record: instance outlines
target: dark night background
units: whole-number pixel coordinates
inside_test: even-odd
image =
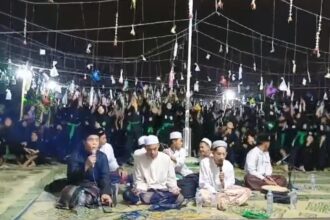
[[[23,45],[23,33],[25,12],[27,8],[28,16],[28,21],[50,29],[70,29],[115,26],[116,1],[102,4],[68,5],[36,5],[26,4],[16,0],[1,0],[0,11],[22,19],[19,20],[0,14],[0,31],[20,31],[20,34],[0,34],[1,59],[4,64],[10,56],[15,63],[23,63],[28,60],[34,65],[50,68],[53,60],[57,60],[61,80],[74,80],[79,84],[90,84],[90,80],[83,80],[83,74],[88,72],[85,65],[92,62],[101,72],[103,76],[102,84],[108,85],[110,73],[118,78],[122,67],[125,75],[131,80],[136,76],[141,80],[155,82],[156,76],[161,75],[163,81],[167,82],[171,64],[171,57],[175,36],[144,41],[144,49],[147,59],[146,63],[139,58],[143,51],[142,41],[128,42],[114,47],[112,43],[93,44],[93,55],[85,54],[86,46],[89,42],[59,33],[28,33],[28,45]],[[248,35],[244,36],[229,32],[228,41],[229,45],[243,51],[256,54],[255,59],[257,66],[257,72],[252,71],[253,56],[230,49],[227,55],[219,53],[219,43],[206,37],[202,33],[207,34],[223,42],[226,42],[226,31],[201,22],[198,26],[199,34],[193,33],[192,63],[198,62],[201,68],[200,73],[193,70],[192,86],[197,78],[200,82],[200,94],[205,96],[214,94],[221,75],[228,75],[229,68],[233,73],[237,73],[240,62],[244,65],[243,76],[243,85],[255,88],[259,82],[261,70],[260,47],[260,35],[254,34],[254,52],[252,48],[252,32],[230,22],[229,29]],[[298,94],[303,95],[309,90],[316,96],[320,97],[329,84],[324,77],[327,67],[328,55],[323,52],[318,60],[311,50],[315,47],[316,17],[298,10],[297,31],[297,44],[311,49],[307,50],[298,48],[296,54],[297,72],[294,76],[291,69],[294,50],[294,46],[276,42],[274,55],[269,53],[271,48],[270,39],[264,39],[262,46],[262,72],[266,83],[272,80],[278,85],[282,76],[289,80],[293,90]],[[226,16],[256,31],[269,36],[272,36],[273,0],[256,0],[257,10],[250,10],[250,0],[223,0],[225,9],[220,12]],[[136,24],[158,21],[173,20],[174,0],[137,0],[135,19],[130,8],[131,0],[119,0],[119,25],[131,25],[134,19]],[[289,4],[276,0],[275,37],[294,44],[295,32],[295,9],[293,9],[293,21],[288,25]],[[118,40],[125,40],[137,39],[147,37],[170,35],[171,23],[154,25],[135,27],[136,36],[129,35],[131,27],[118,29]],[[114,29],[109,30],[72,32],[67,34],[95,40],[114,40]],[[186,60],[188,42],[186,37],[178,37],[178,42],[181,48],[178,52],[178,59],[175,63],[175,72],[186,74],[183,64]],[[200,20],[214,11],[214,0],[194,0],[194,9]],[[323,19],[320,46],[321,51],[328,52],[330,33],[330,21]],[[317,14],[320,10],[320,0],[300,0],[293,4]],[[176,0],[176,19],[186,19],[188,15],[188,0]],[[221,16],[213,15],[204,21],[210,24],[217,25],[225,28],[227,21]],[[312,83],[303,88],[301,82],[304,76],[307,80],[306,65],[308,57]],[[330,1],[325,0],[323,6],[323,17],[330,17]],[[188,27],[188,21],[176,22],[177,28],[177,33]],[[39,56],[39,48],[44,48],[48,51],[46,56]],[[27,31],[43,30],[28,24]],[[205,58],[207,51],[214,53],[209,61]],[[165,50],[169,51],[159,55],[147,57]],[[165,47],[157,49],[156,47],[170,41]],[[207,76],[211,78],[212,82],[207,82]],[[69,0],[58,0],[55,2],[64,2]],[[38,42],[48,46],[39,46]],[[180,74],[175,75],[180,80]]]

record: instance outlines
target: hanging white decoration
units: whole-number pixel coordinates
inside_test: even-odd
[[[288,82],[287,91],[286,89],[286,94],[289,98],[291,95],[290,82]]]
[[[110,76],[110,77],[112,85],[116,84],[116,83],[115,79],[113,75]]]
[[[279,90],[283,92],[287,91],[288,89],[288,87],[285,81],[284,77],[281,77],[282,82],[280,83]]]
[[[270,53],[274,53],[275,52],[274,41],[273,39],[271,43],[271,48]]]
[[[9,100],[8,101],[12,100],[12,94],[10,89],[6,89],[6,93],[5,100]]]
[[[199,92],[199,81],[196,81],[194,85],[194,92]]]
[[[295,60],[292,60],[292,65],[293,63],[292,71],[294,75],[296,72],[296,64]]]
[[[62,105],[65,106],[67,106],[68,102],[68,94],[67,90],[66,90],[63,96],[61,102],[62,100]]]
[[[84,78],[82,79],[87,80],[87,74],[84,74]]]
[[[328,79],[330,79],[330,68],[327,68],[327,72],[325,76],[324,77]]]
[[[252,10],[256,10],[256,0],[252,0],[250,5]]]
[[[303,77],[302,81],[302,85],[305,86],[306,86],[307,81],[305,77]]]
[[[120,72],[120,76],[118,82],[121,84],[123,84],[123,69],[121,69]]]
[[[243,71],[242,64],[240,64],[238,73],[239,77],[238,75],[238,80],[242,80],[242,75]]]
[[[55,77],[59,76],[59,74],[56,68],[57,61],[53,61],[52,69],[50,71],[50,75],[51,77]]]
[[[291,99],[290,99],[293,104],[294,98],[294,91],[292,91],[291,95]],[[288,82],[288,88],[290,88],[290,84]],[[288,89],[291,90],[289,92],[292,90]]]
[[[316,34],[316,39],[315,44],[314,55],[315,53],[318,59],[320,56],[319,45],[320,41],[320,37],[322,22],[322,4],[321,6],[321,12],[319,16],[319,20],[318,27]]]
[[[186,68],[187,70],[187,65],[185,61],[183,65],[185,70]]]
[[[262,102],[260,102],[260,108],[259,113],[260,115],[264,115],[265,114],[263,110],[264,103]]]
[[[253,70],[256,72],[257,71],[256,62],[254,62],[253,65]]]
[[[232,72],[231,74],[231,70],[228,70],[228,78],[231,78]]]
[[[289,14],[288,19],[288,23],[289,23],[293,20],[292,17],[293,2],[293,0],[290,0]]]
[[[97,96],[101,98],[102,96],[101,90],[99,89],[98,88],[97,95]],[[102,103],[102,102],[101,101],[101,103]]]
[[[323,96],[323,100],[327,101],[328,99],[327,93],[326,90]]]
[[[115,33],[114,42],[114,46],[117,46],[118,40],[118,17],[119,15],[117,10],[115,17]]]
[[[92,44],[90,43],[87,44],[86,52],[87,54],[91,54],[91,52]]]
[[[308,79],[309,83],[311,83],[311,78],[309,70],[307,71]]]
[[[208,82],[211,82],[212,81],[210,77],[208,75],[207,78]]]
[[[239,83],[238,84],[238,94],[242,93],[241,92],[241,85],[244,83],[241,82]]]
[[[143,54],[142,53],[141,57],[143,61],[147,61],[147,60]]]
[[[181,71],[181,76],[180,80],[183,81],[184,79],[183,73]]]
[[[209,60],[211,56],[210,54],[207,54],[206,57],[207,60]]]
[[[98,97],[97,93],[94,92],[93,103],[93,105],[97,105],[98,103]]]
[[[159,76],[157,76],[156,79],[157,81],[161,81],[161,77]]]
[[[303,102],[300,103],[298,108],[300,113],[302,112]]]
[[[13,75],[11,79],[11,83],[12,85],[16,85],[17,81],[16,80],[16,76]]]
[[[217,0],[215,0],[216,4],[216,10],[218,8],[223,9],[224,4],[223,4],[222,0],[218,0],[218,3]]]
[[[223,51],[223,46],[224,45],[220,44],[219,51],[219,53],[222,53]]]
[[[174,45],[173,54],[173,59],[176,59],[177,55],[178,47],[177,38]]]
[[[56,83],[53,89],[52,88],[53,92],[59,93],[60,94],[62,89],[61,85],[57,84]],[[77,90],[76,92],[78,92]]]
[[[125,79],[123,89],[123,91],[126,91],[128,88],[128,81],[129,80]]]
[[[135,36],[136,35],[135,31],[134,26],[132,23],[130,34],[133,36]]]
[[[172,27],[170,32],[173,34],[176,34],[176,24],[174,23]]]
[[[174,65],[172,65],[169,75],[169,79],[168,84],[170,89],[173,89],[173,83],[175,78]]]
[[[245,95],[243,95],[242,98],[242,104],[245,105],[247,104],[247,101]]]
[[[179,89],[180,84],[179,86],[179,82],[180,81],[176,80],[176,85]]]
[[[232,81],[236,81],[236,74],[232,74],[232,78],[231,76]]]
[[[91,68],[95,65],[91,64],[87,64],[86,68],[87,66],[87,69],[91,70]]]
[[[197,63],[193,64],[195,65],[195,71],[198,72],[200,71],[200,68],[198,64]]]
[[[139,85],[138,84],[138,79],[139,78],[135,77],[135,86]]]
[[[23,41],[24,45],[27,45],[27,19],[25,16],[24,23],[24,43]]]
[[[70,93],[70,94],[74,94],[75,88],[75,83],[73,79],[70,84],[68,89]]]
[[[160,91],[158,88],[155,95],[156,99],[158,99],[159,100],[161,96]]]
[[[113,100],[113,92],[111,88],[109,94],[110,100]]]
[[[272,37],[271,48],[270,53],[274,53],[275,51],[274,43],[275,29],[275,24],[276,16],[275,18],[276,12],[276,0],[273,0],[273,11],[272,26]]]
[[[94,87],[91,87],[89,95],[89,106],[92,106],[93,105],[94,95]]]
[[[86,97],[88,95],[84,86],[82,89],[82,96]]]
[[[104,96],[102,96],[101,101],[102,105],[106,106],[107,104],[107,98]]]
[[[263,78],[261,75],[260,80],[260,84],[259,89],[261,92],[264,88],[264,85]]]
[[[43,56],[46,55],[46,50],[44,49],[39,49],[39,55]]]

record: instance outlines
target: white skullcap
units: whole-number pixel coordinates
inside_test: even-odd
[[[148,136],[141,136],[138,140],[138,145],[140,146],[145,144],[145,138]]]
[[[159,141],[157,136],[153,135],[148,135],[150,136],[146,136],[145,140],[145,144],[146,146],[149,145],[155,144],[159,144]]]
[[[212,145],[211,139],[210,141],[208,138],[204,138],[200,141],[206,143],[210,148]]]
[[[182,139],[182,135],[181,132],[174,131],[176,132],[171,132],[170,135],[170,140],[175,139]]]
[[[220,140],[216,140],[218,141],[214,141],[212,145],[212,149],[215,149],[219,147],[223,147],[227,149],[228,144],[224,141]]]

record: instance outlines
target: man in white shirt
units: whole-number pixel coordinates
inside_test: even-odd
[[[175,171],[176,173],[181,175],[184,177],[188,175],[194,173],[186,166],[185,162],[186,156],[186,150],[181,146],[183,146],[182,135],[180,132],[175,131],[170,133],[170,147],[164,150],[164,154],[165,152],[170,157],[173,162],[175,166]]]
[[[268,152],[270,144],[270,137],[265,134],[261,134],[258,138],[258,145],[249,151],[246,158],[245,169],[246,173],[245,180],[245,185],[253,190],[257,190],[260,191],[263,185],[278,185],[283,187],[287,187],[287,182],[285,177],[280,175],[272,175],[272,167],[270,157]]]
[[[121,178],[126,178],[127,174],[128,173],[124,171],[122,167],[119,166],[115,157],[113,149],[114,148],[110,145],[112,144],[107,143],[107,137],[105,132],[103,129],[99,129],[99,132],[98,132],[100,140],[100,148],[99,150],[105,154],[108,160],[110,175],[111,183],[119,183]]]
[[[105,154],[107,158],[110,172],[110,174],[111,190],[113,198],[113,204],[116,205],[117,203],[117,198],[119,190],[119,186],[120,182],[132,181],[132,177],[130,176],[128,177],[127,173],[123,168],[119,166],[115,157],[113,149],[111,145],[112,144],[107,143],[107,137],[105,131],[102,129],[98,129],[99,141],[100,146],[99,150]]]
[[[201,160],[208,157],[212,156],[211,148],[212,144],[211,140],[210,140],[207,138],[203,138],[200,143],[199,146],[199,152],[200,160]]]
[[[225,210],[228,205],[242,205],[248,200],[251,195],[251,190],[247,188],[235,185],[235,180],[234,167],[229,161],[225,159],[227,155],[227,149],[228,145],[225,141],[217,140],[212,145],[212,151],[213,157],[207,157],[201,160],[200,165],[199,182],[200,192],[202,196],[203,201],[203,205],[207,206],[212,203],[212,198],[216,200],[218,210]]]
[[[134,176],[133,174],[134,181],[133,188],[124,192],[123,196],[124,200],[133,204],[137,204],[141,203],[148,204],[175,204],[180,205],[184,199],[180,193],[180,189],[177,185],[173,163],[168,155],[158,151],[159,147],[159,141],[157,137],[153,135],[150,135],[145,138],[145,144],[146,152],[147,153],[135,156]]]

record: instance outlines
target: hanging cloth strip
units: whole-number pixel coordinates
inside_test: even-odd
[[[78,124],[68,122],[67,124],[69,133],[69,140],[71,140],[75,133],[75,132],[80,125],[80,123],[76,123]]]

